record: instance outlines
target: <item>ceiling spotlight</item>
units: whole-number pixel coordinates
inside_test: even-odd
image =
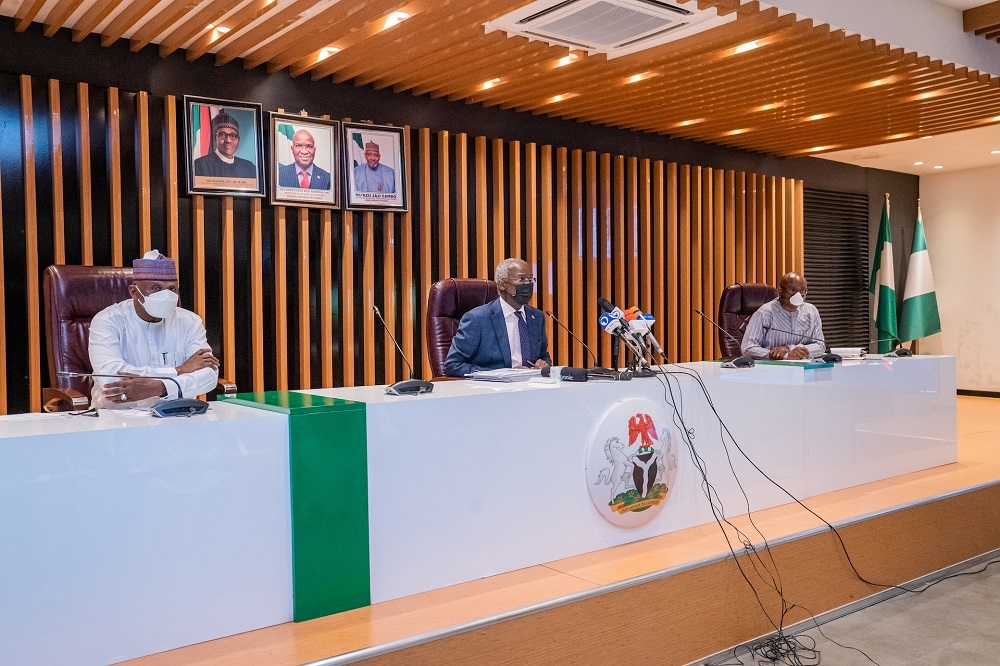
[[[559,102],[579,96],[579,93],[567,93],[563,94],[557,95],[549,99],[546,103],[555,103]]]
[[[994,150],[990,153],[995,155],[997,154],[1000,154],[1000,150]]]
[[[328,46],[321,49],[319,55],[318,60],[321,61],[340,51],[339,47],[332,46]]]
[[[556,68],[565,66],[574,62],[578,60],[580,56],[575,53],[571,53],[566,56],[557,60],[555,66]]]
[[[748,132],[751,130],[748,128],[744,128],[740,129],[736,129],[725,133],[725,135],[732,136]]]
[[[806,121],[814,121],[824,119],[830,117],[834,115],[833,113],[824,113],[820,114],[817,114],[809,116],[804,119]]]
[[[499,78],[494,78],[483,83],[481,87],[482,90],[487,90],[501,83],[503,79]]]
[[[678,123],[674,126],[679,127],[685,127],[699,123],[704,122],[706,118],[698,118],[696,119],[686,120]]]
[[[390,28],[410,18],[410,14],[400,11],[389,14],[386,18],[382,29],[385,30]]]
[[[932,135],[929,135],[921,137],[921,139],[932,139],[933,137]]]
[[[627,84],[633,83],[649,79],[659,75],[660,74],[656,72],[649,71],[633,75],[627,78],[625,82]]]
[[[915,166],[920,166],[924,164],[925,163],[921,161],[917,161],[912,164]]]
[[[754,112],[761,112],[775,109],[783,107],[786,105],[786,102],[774,102],[776,103],[771,103],[760,106],[753,109]]]
[[[941,165],[936,165],[932,168],[937,169],[942,169],[945,168]]]
[[[755,49],[760,47],[762,45],[756,40],[739,45],[735,49],[733,54],[739,54],[747,52]]]

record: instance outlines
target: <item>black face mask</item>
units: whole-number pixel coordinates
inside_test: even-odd
[[[512,300],[520,306],[526,305],[532,298],[534,291],[534,283],[528,283],[526,284],[514,284],[515,292],[512,297]]]

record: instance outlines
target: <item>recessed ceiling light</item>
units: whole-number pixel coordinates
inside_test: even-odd
[[[945,168],[941,165],[936,165],[932,168],[937,169],[942,169]]]
[[[321,49],[319,55],[318,60],[321,61],[340,51],[339,47],[332,46],[328,46]]]
[[[814,114],[803,119],[806,121],[814,121],[824,119],[832,116],[836,114],[830,113],[822,113],[820,114]]]
[[[780,108],[785,106],[787,104],[784,102],[774,102],[776,103],[771,103],[760,106],[753,109],[754,112],[761,112],[775,109]]]
[[[649,71],[633,75],[627,78],[625,82],[627,84],[633,83],[649,79],[659,75],[660,74],[656,72]]]
[[[705,121],[705,118],[698,118],[696,119],[686,120],[678,123],[674,126],[679,127],[684,127],[700,123]]]
[[[230,32],[230,28],[228,27],[223,26],[219,26],[214,29],[218,32],[218,33],[223,34]]]
[[[759,43],[757,39],[740,45],[735,48],[734,54],[739,54],[753,50],[760,47],[762,44]]]
[[[920,166],[924,164],[924,162],[920,161],[918,161],[913,163],[914,166]]]
[[[557,60],[555,66],[556,68],[565,66],[574,62],[578,60],[580,56],[575,53],[571,53],[566,56]]]
[[[745,133],[750,131],[750,129],[748,128],[744,128],[740,129],[736,129],[725,133],[725,135],[731,135],[729,136]]]
[[[389,14],[386,18],[382,29],[385,30],[390,28],[410,18],[410,14],[400,11]]]
[[[482,90],[488,90],[502,82],[501,78],[497,77],[483,83],[481,87]]]
[[[567,93],[563,94],[557,95],[549,99],[546,103],[555,103],[559,102],[579,96],[579,93]]]
[[[990,154],[1000,154],[1000,150],[994,150],[990,152],[992,153]]]
[[[835,146],[818,146],[810,149],[810,152],[815,152],[831,150]]]
[[[929,136],[924,136],[920,138],[923,139],[925,140],[927,139],[931,139],[934,137],[931,135],[927,135]]]
[[[887,140],[894,140],[906,138],[912,136],[912,131],[907,133],[900,133],[892,135],[886,137]]]

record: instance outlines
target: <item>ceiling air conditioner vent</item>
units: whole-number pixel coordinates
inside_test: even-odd
[[[658,0],[565,0],[561,2],[550,0],[540,0],[485,24],[487,32],[502,30],[510,36],[518,35],[556,45],[560,45],[593,53],[606,53],[609,58],[636,52],[690,35],[735,20],[736,12],[722,17],[718,16],[715,9],[699,10],[693,1],[690,8]]]

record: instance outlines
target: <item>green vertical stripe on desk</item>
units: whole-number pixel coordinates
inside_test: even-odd
[[[295,621],[302,621],[364,606],[370,605],[370,573],[368,509],[366,413],[364,403],[284,391],[239,394],[227,401],[286,414],[289,419],[289,438],[293,579],[293,616]]]

